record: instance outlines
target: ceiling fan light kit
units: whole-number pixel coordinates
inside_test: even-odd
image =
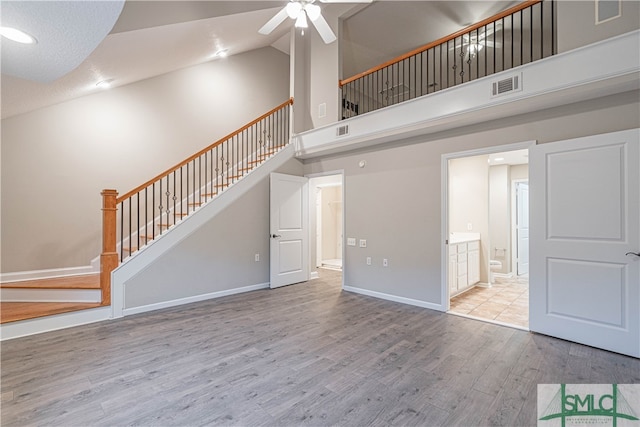
[[[300,28],[305,29],[303,28],[308,28],[308,23],[306,18],[306,14],[303,10],[303,12],[299,14],[296,20],[295,25],[296,28]]]
[[[304,29],[308,27],[307,16],[311,21],[326,45],[338,39],[321,13],[321,8],[317,5],[313,4],[316,0],[290,0],[288,4],[282,9],[262,27],[259,30],[259,34],[268,35],[288,18],[295,20],[295,27],[303,29],[304,36]],[[319,0],[324,3],[371,3],[373,0]]]
[[[301,3],[292,1],[286,5],[286,11],[290,19],[296,19],[301,11],[303,10],[303,7]]]

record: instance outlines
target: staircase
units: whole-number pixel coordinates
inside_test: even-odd
[[[294,99],[289,100],[154,178],[119,197],[116,190],[103,190],[103,250],[100,257],[101,273],[97,274],[5,283],[0,284],[2,324],[111,305],[111,273],[120,263],[125,263],[185,221],[194,213],[217,198],[289,144],[290,132],[290,109]]]

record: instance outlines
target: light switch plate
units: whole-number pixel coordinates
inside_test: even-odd
[[[347,241],[347,245],[350,246],[356,246],[356,238],[348,238]]]
[[[365,239],[360,239],[359,243],[359,247],[361,248],[365,248],[367,247],[367,243]]]

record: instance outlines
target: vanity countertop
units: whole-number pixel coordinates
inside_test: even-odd
[[[455,233],[450,233],[449,244],[453,244],[462,243],[473,241],[480,241],[480,233],[466,232],[467,233],[461,232],[453,232]]]

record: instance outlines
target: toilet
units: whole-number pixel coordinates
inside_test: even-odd
[[[495,280],[493,279],[495,279],[494,275],[496,271],[498,271],[502,269],[502,264],[500,261],[494,260],[490,260],[490,284],[493,284]]]

